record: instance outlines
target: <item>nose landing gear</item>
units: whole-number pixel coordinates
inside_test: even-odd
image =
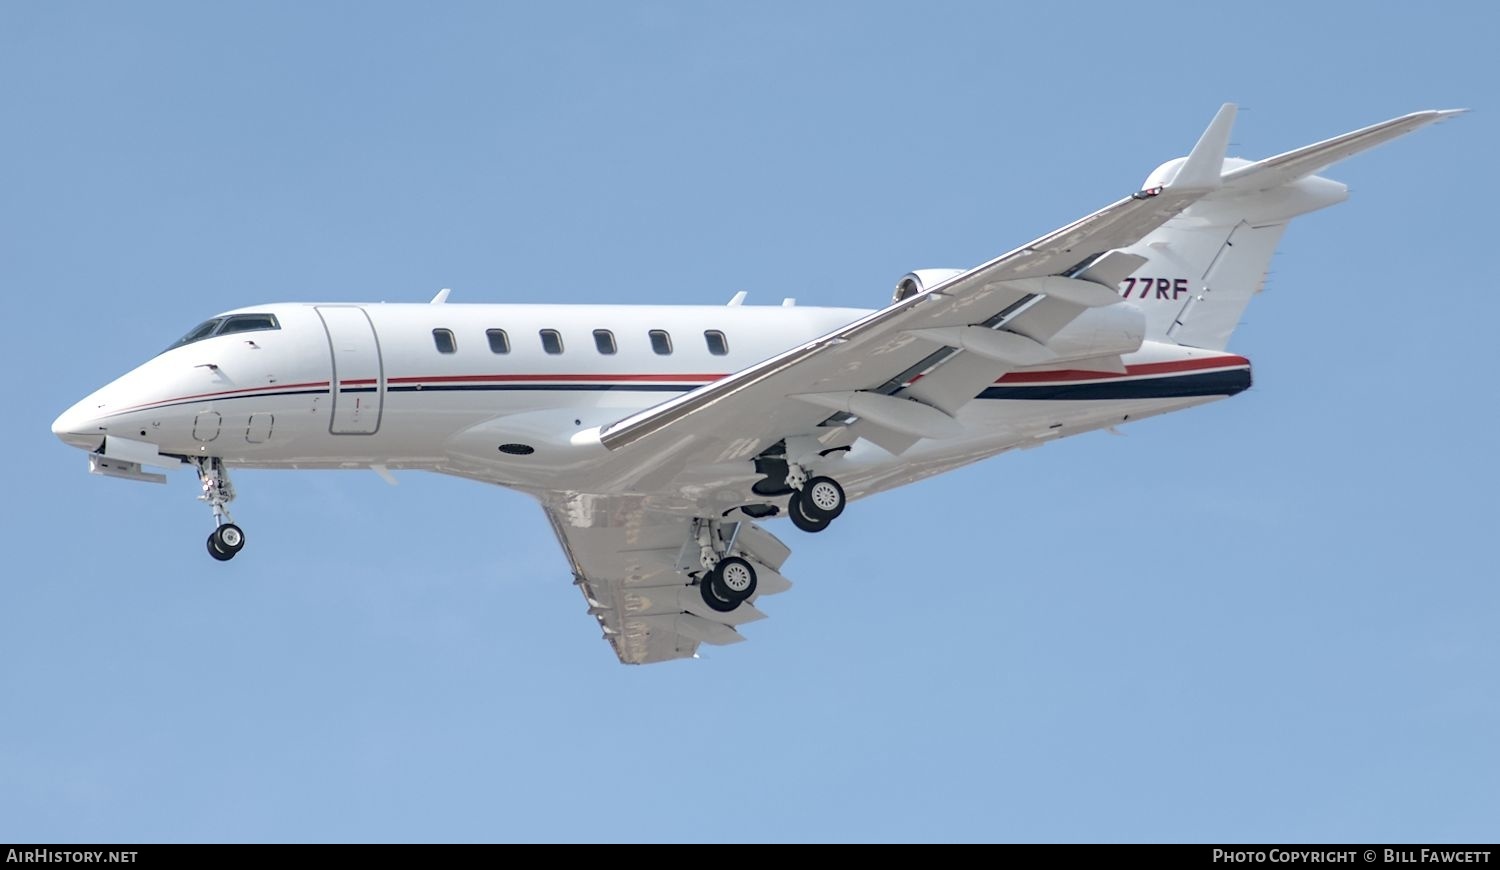
[[[235,498],[235,492],[227,471],[221,460],[215,457],[196,457],[191,460],[197,471],[202,489],[199,499],[209,504],[214,516],[216,527],[207,540],[207,548],[210,556],[219,561],[227,561],[233,558],[245,545],[245,534],[233,521],[226,506]]]

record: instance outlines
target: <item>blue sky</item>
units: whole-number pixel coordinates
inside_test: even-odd
[[[0,271],[11,336],[0,353],[15,382],[0,439],[9,464],[0,520],[0,841],[558,840],[1495,841],[1500,829],[1500,645],[1497,618],[1494,344],[1493,15],[1469,3],[1388,12],[1365,4],[1259,4],[1231,14],[1191,4],[804,4],[239,4],[12,3],[0,6]],[[240,473],[235,511],[252,543],[225,566],[202,552],[211,521],[185,472],[161,488],[87,476],[84,456],[48,433],[55,414],[220,309],[281,300],[421,301],[448,286],[456,301],[719,302],[746,288],[752,302],[877,306],[910,268],[972,265],[1103,205],[1188,148],[1223,100],[1243,105],[1231,153],[1256,158],[1420,108],[1471,106],[1476,112],[1364,154],[1326,173],[1352,186],[1350,202],[1296,222],[1231,348],[1256,360],[1256,388],[1234,400],[1012,455],[861,503],[817,539],[771,523],[793,546],[794,591],[769,602],[748,643],[663,667],[622,668],[596,634],[541,513],[525,497],[470,482],[406,473],[395,490],[370,473]]]

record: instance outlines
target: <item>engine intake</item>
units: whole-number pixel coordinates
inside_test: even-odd
[[[892,298],[892,303],[906,299],[963,273],[963,269],[937,268],[914,270],[901,278],[896,285]]]

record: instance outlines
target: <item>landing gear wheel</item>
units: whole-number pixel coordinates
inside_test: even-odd
[[[741,557],[731,556],[721,560],[711,574],[710,581],[716,585],[715,592],[730,598],[737,603],[748,599],[755,593],[758,583],[757,573],[751,563]]]
[[[699,580],[700,593],[706,605],[714,611],[724,613],[730,612],[737,608],[741,600],[727,594],[727,590],[724,590],[717,578],[718,572],[716,568],[702,575]]]
[[[218,527],[208,538],[208,549],[211,556],[221,561],[227,561],[233,558],[243,547],[245,543],[245,537],[243,532],[238,526],[231,523],[227,523]]]
[[[830,525],[832,519],[811,516],[804,511],[802,493],[794,493],[789,500],[788,513],[794,525],[801,530],[810,533],[820,532]]]
[[[234,554],[220,549],[217,543],[217,537],[216,533],[211,533],[207,540],[207,550],[211,557],[219,561],[227,561],[231,559]]]
[[[229,552],[236,553],[244,547],[245,539],[243,531],[235,524],[229,523],[218,527],[216,531],[219,545]]]
[[[844,510],[846,503],[845,493],[840,484],[831,478],[824,476],[817,476],[807,481],[800,493],[803,512],[815,518],[823,518],[830,521],[839,517]]]

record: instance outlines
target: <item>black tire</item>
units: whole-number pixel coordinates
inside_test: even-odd
[[[817,476],[808,480],[799,493],[803,512],[812,518],[836,519],[842,514],[846,505],[846,498],[843,488],[834,479],[824,476]]]
[[[217,527],[212,536],[218,548],[232,556],[240,551],[245,546],[245,536],[242,530],[236,525],[229,523]]]
[[[732,556],[722,559],[711,573],[711,581],[715,584],[714,593],[719,596],[732,599],[737,603],[747,600],[755,594],[758,584],[757,572],[751,563],[742,557]]]
[[[211,557],[219,561],[227,561],[233,558],[234,553],[222,550],[217,542],[217,532],[210,534],[207,540],[207,549]]]
[[[740,600],[729,597],[724,597],[722,588],[718,587],[717,571],[709,571],[700,577],[699,581],[700,593],[706,605],[714,611],[724,613],[731,612],[739,606]]]
[[[794,493],[789,501],[788,513],[794,525],[799,529],[805,532],[814,533],[820,532],[830,526],[831,520],[824,518],[814,518],[805,513],[802,506],[800,493]]]

